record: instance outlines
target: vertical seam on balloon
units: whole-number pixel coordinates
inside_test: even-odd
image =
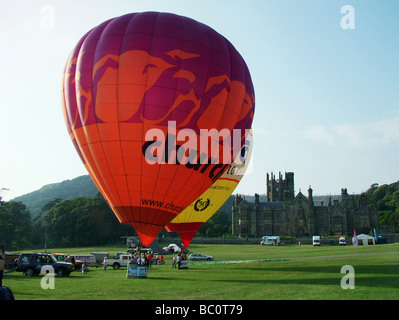
[[[103,35],[104,31],[110,23],[116,19],[118,18],[113,18],[115,19],[110,19],[107,24],[106,24],[101,32],[95,45],[95,48],[93,52],[93,59],[91,69],[91,73],[92,71],[95,63],[94,59],[98,44],[100,40]],[[106,159],[105,163],[109,173],[111,173],[111,171],[109,167],[108,161]],[[104,155],[105,160],[105,154],[102,142],[100,142],[100,147]],[[98,123],[96,123],[96,127],[99,138],[100,137],[100,133],[98,129]],[[110,175],[112,183],[113,183],[115,190],[116,188],[116,186],[114,181],[113,180],[111,175]],[[92,80],[93,78],[93,74],[91,74],[91,86],[93,90],[93,84]],[[92,96],[93,106],[93,111],[95,114],[95,111],[94,100]],[[120,199],[121,200],[118,193],[116,193],[116,197],[119,198],[119,203],[121,202]],[[99,171],[100,176],[102,176],[102,175]],[[90,93],[93,95],[93,92]]]
[[[140,201],[139,216],[138,220],[140,224],[141,223],[149,224],[147,220],[146,219],[144,220],[145,216],[146,218],[146,213],[150,212],[151,208],[149,207],[143,207],[142,201],[143,197],[143,177],[144,176],[140,175]],[[146,111],[146,96],[148,85],[148,73],[146,72],[145,82],[144,87],[145,92],[143,96],[143,101],[142,99],[143,106],[142,113],[143,111],[142,118],[141,135],[144,140],[145,132],[145,126],[146,118],[144,115]],[[151,52],[153,41],[154,29],[158,19],[159,13],[156,13],[156,16],[155,21],[153,25],[152,35],[149,42],[147,66],[150,62]],[[140,162],[141,172],[143,172],[143,164],[145,160],[142,156]],[[143,14],[149,14],[144,12]],[[146,212],[142,212],[145,210],[146,210]]]
[[[64,71],[62,79],[62,92],[63,104],[62,106],[65,117],[67,128],[71,131],[70,135],[72,135],[76,142],[76,137],[74,133],[74,129],[72,125],[71,126],[71,121],[69,116],[68,113],[68,109],[70,109],[68,99],[66,98],[66,94],[65,90],[67,85],[67,79],[65,75],[68,69],[68,65],[70,64],[72,53],[71,53],[64,68]],[[79,149],[80,149],[78,145],[76,144]],[[72,142],[74,141],[71,138]],[[76,98],[76,94],[75,92],[75,96]],[[75,111],[78,112],[78,110]]]
[[[230,59],[230,66],[229,85],[229,91],[226,98],[225,102],[224,109],[222,116],[221,115],[219,126],[223,123],[227,113],[228,113],[227,107],[226,107],[229,100],[229,98],[231,91],[231,84],[233,72],[233,68],[232,53],[229,45],[225,37],[221,36],[225,44],[227,50],[229,54]]]
[[[152,217],[151,221],[148,221],[148,223],[158,225],[159,223],[155,217],[158,216],[154,214]],[[158,166],[158,171],[156,177],[156,181],[158,181],[161,169],[161,166]],[[160,13],[158,13],[157,16],[156,23],[155,23],[153,32],[154,30],[155,32],[155,25],[157,25],[159,22]],[[168,159],[166,159],[167,155],[165,151],[165,166],[167,163],[168,165]],[[155,185],[154,188],[152,192],[152,198],[154,198],[154,195],[156,187]],[[175,97],[176,99],[176,95],[177,85],[176,83],[175,93]],[[157,213],[162,212],[160,209],[157,209]],[[162,200],[164,201],[165,200],[166,192]],[[166,137],[168,137],[168,131],[170,130],[167,130]],[[171,114],[169,114],[168,117],[171,118]],[[168,150],[168,154],[170,152],[169,148]],[[152,45],[152,40],[151,43]],[[165,142],[166,144],[166,139]],[[166,148],[166,145],[165,146]]]
[[[146,96],[148,84],[148,73],[146,73],[145,82],[145,92],[144,94],[142,104],[143,102],[143,110],[142,131],[142,135],[140,136],[144,137],[145,133],[144,130],[146,119],[145,115],[146,107]],[[147,64],[149,64],[150,60],[153,42],[153,38],[155,29],[155,25],[157,24],[159,16],[159,14],[157,11],[155,20],[153,24],[152,36],[151,37],[148,52],[148,59]],[[150,207],[143,207],[141,201],[140,203],[140,208],[139,221],[142,222],[143,208],[149,212],[150,211]],[[143,178],[141,174],[140,177],[140,202],[143,197]],[[140,165],[141,167],[141,172],[143,172],[143,164],[144,160],[142,156]],[[145,221],[146,224],[149,221]],[[142,14],[146,14],[148,13],[144,13]]]
[[[183,38],[184,26],[184,22],[182,19],[180,25],[181,29],[181,33],[180,42],[181,40],[180,50],[182,53],[183,49],[183,42],[184,44]],[[174,97],[173,101],[176,101],[177,97],[177,90],[179,87],[178,82],[179,84],[179,78],[177,78],[177,79],[174,92]],[[173,182],[176,175],[179,170],[177,169],[180,167],[177,167],[175,174],[169,183],[169,186],[168,188],[169,190]],[[168,149],[168,154],[165,153],[165,159],[164,159],[167,165],[169,162],[169,153],[172,151]],[[182,59],[177,59],[175,55],[176,62],[177,61],[179,61],[179,65],[176,65],[178,73],[181,68],[181,63]],[[172,116],[174,112],[174,109],[168,116],[168,130],[169,128],[169,120],[172,120],[173,118]],[[166,197],[168,193],[166,192],[165,192],[162,199],[163,203],[167,199]],[[155,222],[160,223],[158,218],[158,221],[153,219],[152,222]],[[176,128],[176,135],[175,139],[177,139],[177,125]],[[157,178],[158,178],[160,170],[158,172]],[[176,151],[176,159],[177,157],[177,149]],[[172,199],[176,201],[176,197]]]
[[[102,180],[95,172],[97,170],[93,170],[93,167],[89,160],[87,162],[85,158],[85,166],[89,167],[90,169],[89,174],[90,172],[95,176],[91,178],[100,192],[104,189],[103,183],[99,183],[99,178]],[[80,55],[81,49],[84,42],[93,30],[93,28],[90,32],[86,33],[86,34],[81,41],[76,53],[76,58]],[[76,109],[77,117],[80,118],[77,97],[78,97],[76,91],[76,85],[74,87],[74,92],[76,104]],[[81,154],[83,158],[84,157],[84,153],[76,138],[78,136],[76,136],[74,131],[72,131],[72,133],[75,139],[77,148],[79,149]],[[91,151],[85,135],[82,136],[84,136],[86,140],[84,141],[86,146],[87,146],[89,155],[92,157]],[[77,64],[76,62],[74,73],[73,72],[74,77],[76,76]],[[84,127],[81,120],[79,119],[81,123],[81,129],[83,133],[84,131]],[[75,81],[77,85],[78,81]]]
[[[117,81],[116,90],[116,96],[117,102],[116,100],[117,115],[119,142],[121,158],[123,166],[123,173],[126,185],[130,207],[132,207],[132,204],[130,195],[130,191],[127,177],[126,170],[125,160],[123,154],[122,142],[123,143],[121,136],[120,124],[119,115],[119,97],[118,93],[119,89],[119,63],[121,54],[122,46],[124,42],[126,31],[129,25],[131,20],[135,17],[134,13],[133,16],[129,18],[129,19],[126,25],[125,29],[122,34],[122,38],[119,45],[119,52],[116,71],[117,75],[116,76]],[[125,221],[128,220],[128,212],[126,212],[126,207],[123,203],[121,210],[123,210],[125,217]]]
[[[230,58],[230,73],[229,78],[230,84],[229,82],[229,88],[231,89],[230,83],[231,84],[231,80],[233,72],[233,65],[231,48],[226,38],[221,35],[220,35],[224,41],[225,44]],[[224,119],[228,111],[226,107],[228,100],[228,98],[229,97],[227,96],[224,107],[223,115],[221,117],[219,121],[218,127],[222,126],[221,125],[224,121]],[[201,187],[204,187],[205,181],[204,179],[203,186]],[[211,184],[212,186],[217,180]],[[221,130],[224,128],[220,128]],[[229,93],[228,95],[230,94],[230,90]],[[233,161],[233,159],[230,160]],[[206,191],[205,189],[204,193]]]
[[[102,182],[103,180],[100,174],[97,169],[93,171],[93,165],[90,164],[90,162],[86,162],[91,171],[94,176],[95,174],[95,179],[97,182],[100,178]],[[92,32],[95,30],[93,28],[91,31],[87,33],[78,50],[77,57],[79,57],[81,53],[82,47],[84,43]],[[78,97],[76,93],[76,86],[78,85],[78,81],[75,81],[75,97],[77,104],[77,111],[79,114],[78,101]],[[87,141],[88,140],[85,141],[87,146],[89,155],[93,158],[92,153],[90,149],[90,145]],[[99,187],[98,185],[99,190],[103,190],[104,188],[109,189],[103,184],[105,183],[100,184],[99,182]],[[87,136],[84,133],[84,122],[80,121],[82,122],[82,130],[85,137]],[[78,63],[76,65],[75,71],[75,75],[76,77],[76,72]],[[96,171],[99,176],[98,178],[95,173]],[[106,198],[109,199],[108,195]]]
[[[201,98],[201,105],[202,103],[202,98],[205,93],[206,87],[206,83],[209,78],[209,68],[210,70],[209,64],[211,47],[210,44],[209,30],[203,25],[201,23],[202,29],[203,27],[206,33],[206,37],[208,41],[208,60],[207,69],[204,86],[202,94],[200,100]],[[197,126],[197,122],[200,115],[200,111],[196,111],[196,118],[194,122],[192,122],[196,124],[194,125]],[[191,179],[192,175],[194,175],[194,170],[192,170],[188,176],[185,183]],[[197,150],[198,161],[200,161],[200,157],[201,155],[200,150]],[[202,188],[207,180],[207,176],[202,179],[203,180],[202,184]],[[186,196],[182,202],[183,203],[187,202],[187,200],[188,196]],[[191,203],[197,199],[197,197],[187,205],[191,205]],[[185,185],[183,183],[181,189],[183,189]],[[198,141],[197,142],[197,148],[198,146]],[[182,210],[179,214],[183,211],[185,210]],[[200,129],[199,126],[198,129]],[[200,134],[200,132],[197,133]],[[198,139],[198,135],[197,138]]]
[[[244,95],[241,102],[239,111],[236,115],[236,120],[234,121],[235,125],[233,129],[231,130],[234,130],[237,125],[242,108],[242,107],[245,97],[247,85],[247,78],[246,74],[244,61],[240,54],[239,54],[237,50],[236,53],[241,63],[241,67],[244,71],[245,79],[245,83],[243,83],[245,87],[244,90]],[[231,59],[230,58],[231,64],[231,71],[230,84],[233,73],[233,59],[232,50],[233,46],[227,39],[223,37],[224,40],[229,51]],[[230,158],[231,163],[234,162],[234,147],[233,142],[235,141],[231,141],[231,149],[230,153],[231,159]],[[240,136],[241,137],[240,142],[240,147],[239,149],[241,150],[242,141],[242,137],[243,133],[241,133]],[[226,99],[226,103],[227,105],[228,98]],[[228,96],[230,95],[231,89],[230,91]],[[236,50],[235,47],[234,50]],[[225,110],[227,109],[226,107]],[[224,120],[224,115],[223,118]]]
[[[210,59],[211,52],[210,39],[209,35],[208,37],[208,41],[209,55],[208,59]],[[214,182],[212,182],[210,186],[207,189],[203,190],[203,192],[197,196],[195,200],[194,198],[194,201],[206,191]],[[204,185],[205,185],[207,180],[205,179],[203,179],[202,185],[201,189],[204,189]],[[212,31],[208,30],[206,30],[208,35],[209,32],[212,32],[213,35],[215,32],[212,28]],[[208,65],[207,79],[209,79],[209,62]],[[221,120],[220,118],[219,122],[219,124]],[[227,100],[226,98],[226,102],[227,104]],[[218,128],[214,128],[217,129],[219,129]],[[209,152],[209,147],[208,150]],[[225,107],[224,109],[226,109]],[[219,125],[217,126],[219,127]],[[209,157],[208,158],[209,160]]]

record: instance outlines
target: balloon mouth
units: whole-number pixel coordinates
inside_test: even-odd
[[[194,237],[196,233],[199,229],[204,223],[205,222],[189,222],[185,223],[170,223],[164,228],[169,232],[178,232],[185,249],[188,247]]]
[[[133,222],[129,223],[126,224],[130,224],[133,227],[137,234],[140,240],[143,247],[149,247],[155,240],[158,235],[162,230],[164,226],[146,224],[144,223],[138,223]]]
[[[167,225],[165,228],[168,232],[197,232],[200,227],[205,223],[203,222],[190,222],[174,223],[172,222],[168,224]]]
[[[194,237],[196,233],[197,232],[179,232],[179,235],[181,239],[185,249],[187,249],[187,248],[191,242]]]
[[[115,214],[118,218],[121,223],[133,225],[132,226],[138,235],[143,246],[147,247],[152,244],[158,235],[162,230],[166,224],[167,224],[176,217],[177,213],[173,213],[168,211],[146,207],[122,206],[112,208]]]

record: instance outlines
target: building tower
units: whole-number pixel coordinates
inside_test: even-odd
[[[266,192],[267,196],[267,201],[271,202],[272,201],[278,201],[293,200],[295,196],[294,185],[294,172],[285,172],[285,176],[284,180],[280,171],[278,180],[275,176],[272,171],[270,177],[268,172],[266,178],[266,184],[267,188]]]

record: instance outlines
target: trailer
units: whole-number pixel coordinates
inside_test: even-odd
[[[263,236],[260,243],[262,245],[280,245],[280,237],[278,236]]]
[[[90,252],[90,254],[94,256],[97,264],[102,264],[105,256],[106,258],[107,256],[107,260],[109,257],[109,253],[107,252]]]

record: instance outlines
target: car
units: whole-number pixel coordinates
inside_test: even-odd
[[[193,261],[197,261],[204,260],[209,261],[214,260],[214,258],[213,256],[209,256],[201,253],[193,253],[189,256],[189,260]]]
[[[68,255],[61,253],[52,253],[52,254],[57,261],[61,262],[65,262],[68,256]]]
[[[58,277],[67,276],[73,271],[73,264],[66,262],[59,262],[53,255],[45,253],[22,253],[19,258],[16,265],[16,271],[22,272],[27,276],[39,275],[43,266],[51,266],[54,270]]]
[[[73,271],[77,270],[81,270],[84,262],[79,260],[76,260],[76,258],[72,259],[66,254],[58,253],[52,253],[53,257],[59,262],[70,262],[73,266]]]

